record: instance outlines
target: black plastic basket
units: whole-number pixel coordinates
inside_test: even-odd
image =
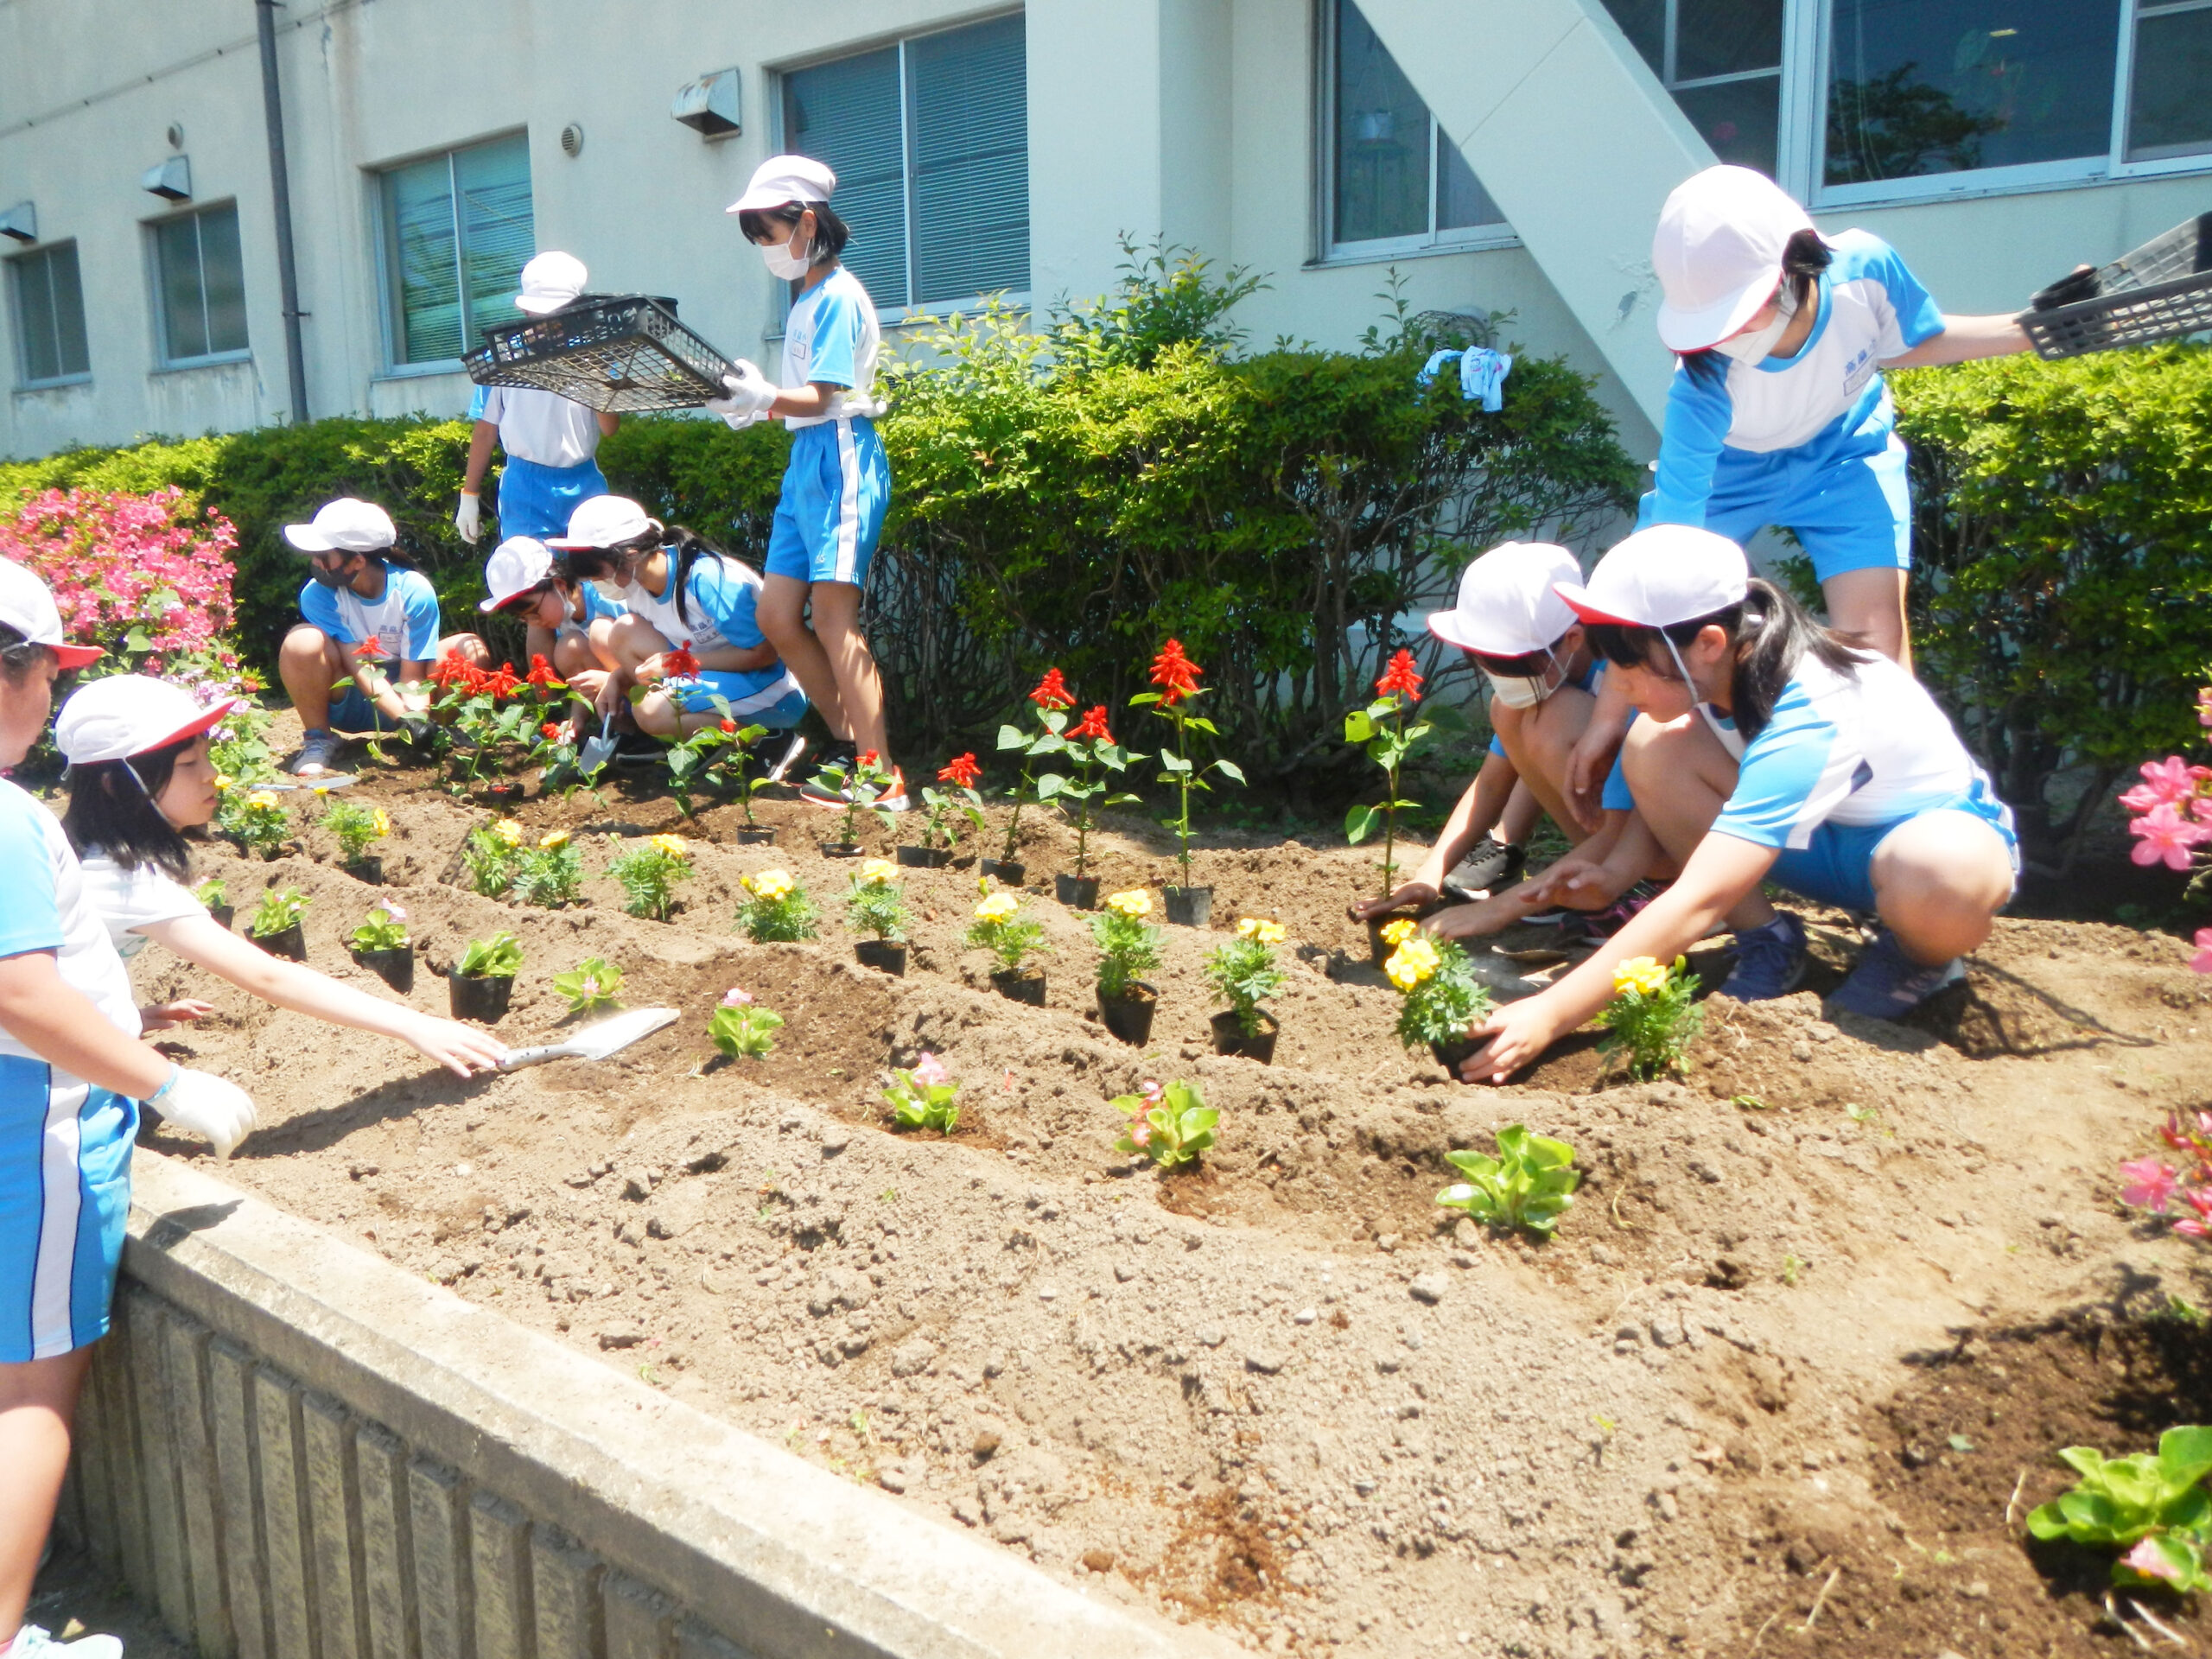
[[[2038,292],[2018,319],[2042,358],[2057,359],[2183,336],[2212,327],[2212,212],[2183,223],[2104,267],[2074,272]]]
[[[588,296],[550,315],[486,331],[486,343],[464,359],[470,378],[480,385],[546,390],[602,412],[649,411],[696,407],[723,394],[722,378],[734,370],[712,345],[677,321],[675,300],[660,296]]]

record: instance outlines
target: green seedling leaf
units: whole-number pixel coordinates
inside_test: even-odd
[[[1446,1159],[1469,1179],[1438,1193],[1438,1205],[1461,1210],[1473,1218],[1499,1227],[1522,1227],[1542,1236],[1548,1236],[1572,1200],[1581,1177],[1572,1167],[1574,1152],[1568,1143],[1532,1134],[1521,1125],[1510,1125],[1497,1132],[1497,1156],[1453,1150]]]
[[[1355,710],[1346,714],[1344,720],[1344,734],[1347,743],[1361,745],[1370,742],[1375,736],[1374,717],[1369,711]]]
[[[1241,785],[1244,785],[1247,781],[1244,774],[1236,764],[1227,760],[1218,760],[1212,763],[1215,769]]]
[[[1371,835],[1382,817],[1382,810],[1379,806],[1354,805],[1348,812],[1345,820],[1345,833],[1347,840],[1351,845],[1358,845]]]

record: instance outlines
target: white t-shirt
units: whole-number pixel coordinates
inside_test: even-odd
[[[127,871],[101,850],[95,849],[83,857],[81,867],[87,895],[102,921],[118,955],[127,962],[149,942],[140,928],[207,912],[195,895],[156,866],[146,862]]]
[[[888,406],[876,395],[874,385],[880,333],[874,308],[860,280],[842,265],[794,302],[786,321],[782,355],[782,385],[792,388],[818,382],[847,388],[833,395],[821,416],[783,416],[791,430],[855,416],[876,417]]]
[[[472,418],[491,422],[499,428],[499,444],[507,455],[550,467],[569,468],[593,460],[601,435],[596,413],[584,405],[536,387],[480,387],[472,407]]]
[[[711,587],[719,594],[721,582],[709,573],[718,564],[739,572],[757,588],[760,579],[741,563],[703,555],[692,565],[685,603],[688,620],[677,613],[675,583],[671,581],[663,594],[656,598],[634,580],[617,590],[617,598],[628,612],[646,620],[673,646],[687,646],[694,652],[719,648],[730,641],[708,606],[702,602],[702,589]],[[670,554],[671,569],[675,555]]]
[[[365,599],[350,587],[334,589],[310,578],[301,589],[300,606],[303,619],[343,645],[356,645],[375,639],[380,660],[429,662],[436,657],[442,624],[435,589],[421,571],[388,564],[384,591],[376,600]]]
[[[142,1028],[129,976],[92,900],[78,858],[51,810],[13,783],[0,779],[0,868],[14,872],[0,900],[0,958],[52,950],[62,981],[87,997],[119,1032],[135,1039]],[[0,1027],[0,1054],[36,1060],[40,1058]],[[54,1067],[54,1085],[72,1088],[83,1081]]]

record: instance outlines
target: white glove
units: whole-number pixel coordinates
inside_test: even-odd
[[[461,494],[454,521],[458,533],[465,543],[473,546],[480,537],[480,499],[477,493],[464,490]]]
[[[170,1081],[147,1102],[169,1122],[211,1141],[218,1158],[226,1160],[257,1124],[257,1112],[251,1098],[236,1085],[210,1072],[179,1068],[172,1072]]]
[[[722,377],[727,397],[708,400],[703,407],[720,416],[734,429],[740,429],[766,416],[778,393],[778,389],[753,363],[741,359],[733,365],[734,372]]]

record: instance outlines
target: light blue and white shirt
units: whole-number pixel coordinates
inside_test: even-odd
[[[425,663],[436,656],[441,628],[440,607],[434,588],[425,574],[399,566],[387,565],[384,593],[372,601],[347,588],[334,589],[311,579],[302,588],[299,607],[305,620],[342,645],[355,645],[374,639],[383,658]]]
[[[1830,239],[1833,261],[1816,283],[1818,315],[1808,340],[1794,357],[1746,363],[1715,357],[1696,370],[1679,363],[1671,385],[1655,486],[1640,522],[1702,524],[1715,470],[1726,449],[1763,454],[1795,448],[1817,453],[1841,441],[1888,433],[1895,411],[1878,365],[1905,353],[1943,328],[1942,313],[1897,253],[1878,237],[1848,230]]]
[[[498,427],[500,447],[507,455],[558,470],[575,467],[594,460],[601,435],[597,414],[588,407],[539,388],[478,386],[472,397],[469,420],[488,422]]]
[[[818,382],[846,389],[832,396],[821,416],[783,416],[791,431],[855,416],[879,417],[887,406],[876,394],[874,383],[880,347],[880,328],[875,310],[862,283],[842,264],[795,302],[787,318],[782,355],[781,385],[790,388]]]
[[[618,590],[620,604],[652,625],[672,646],[688,645],[694,652],[728,645],[747,650],[765,643],[756,620],[757,601],[763,584],[761,575],[741,562],[726,556],[702,555],[693,563],[685,582],[685,615],[678,615],[673,583],[658,598],[634,580]]]
[[[135,1039],[142,1027],[129,976],[86,883],[78,858],[52,811],[15,784],[0,779],[0,868],[10,872],[4,905],[0,905],[0,958],[52,950],[63,982],[86,995],[119,1032]],[[0,1027],[0,1055],[36,1061],[40,1057]],[[56,1067],[52,1072],[54,1088],[60,1090],[83,1083]]]

